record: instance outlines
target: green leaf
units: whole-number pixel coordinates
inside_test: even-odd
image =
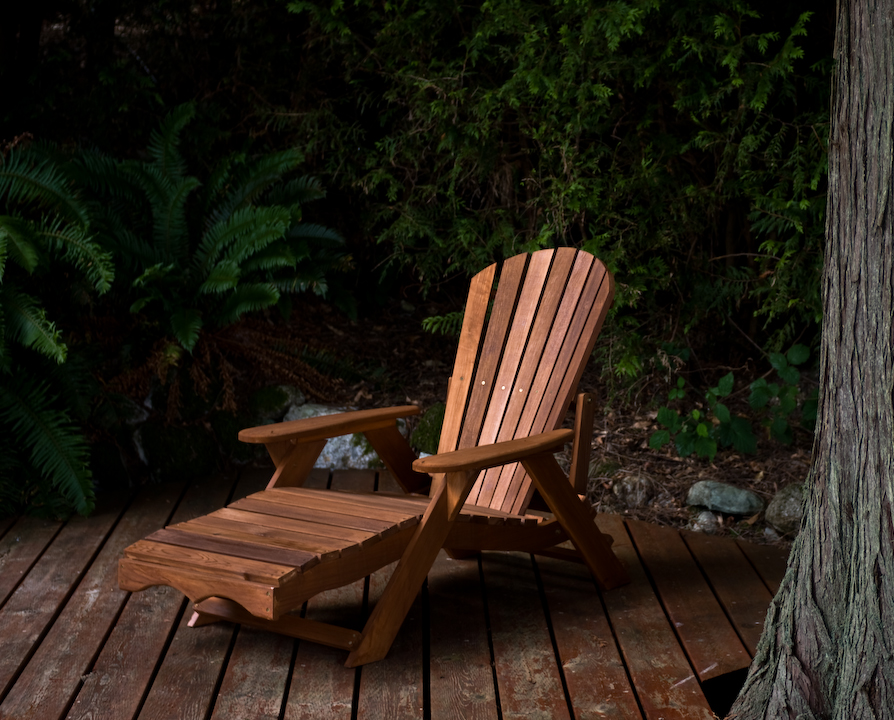
[[[276,287],[268,283],[255,283],[253,284],[243,284],[237,287],[235,291],[229,295],[224,305],[217,316],[217,322],[222,325],[234,322],[244,313],[257,311],[276,304],[279,300],[280,294]]]
[[[761,409],[765,407],[775,395],[771,390],[765,380],[762,378],[753,382],[750,387],[751,391],[749,399],[749,405],[754,409]]]
[[[717,445],[715,441],[703,436],[699,436],[696,440],[694,446],[694,450],[699,457],[707,458],[712,463],[717,451]]]
[[[808,360],[810,353],[809,349],[807,346],[800,344],[796,344],[785,354],[790,365],[800,365]]]
[[[709,437],[709,433],[708,426],[704,423],[699,423],[696,427],[696,432],[699,437],[704,438]]]
[[[721,403],[717,403],[714,408],[714,413],[718,420],[722,423],[729,423],[731,418],[730,413],[728,409],[725,405]]]
[[[721,378],[716,389],[714,391],[717,396],[722,397],[726,397],[732,392],[734,384],[734,376],[733,372],[730,372]]]
[[[675,443],[678,454],[682,457],[689,457],[695,450],[695,446],[699,436],[693,432],[687,431],[677,435]]]
[[[780,373],[788,367],[788,363],[784,354],[778,353],[771,353],[769,356],[770,362],[772,367]]]
[[[649,442],[649,447],[654,450],[659,450],[670,441],[670,433],[666,430],[659,430],[651,435]]]
[[[171,318],[171,328],[174,335],[177,340],[187,351],[191,353],[199,337],[202,326],[202,317],[200,312],[195,309],[181,308],[174,312]]]
[[[658,410],[657,417],[658,422],[673,433],[678,432],[682,424],[681,418],[678,413],[664,406]]]
[[[776,440],[785,444],[790,444],[793,440],[792,431],[786,419],[781,417],[775,417],[770,426],[770,434]]]
[[[795,367],[787,366],[777,371],[780,377],[787,385],[796,385],[800,380],[800,373]]]
[[[717,429],[717,438],[721,444],[725,447],[733,446],[738,452],[745,454],[752,454],[756,452],[757,448],[757,439],[753,431],[751,424],[747,419],[737,416],[733,416],[729,423],[722,423]]]

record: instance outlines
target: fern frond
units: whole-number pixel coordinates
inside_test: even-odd
[[[344,245],[344,238],[336,231],[330,228],[320,225],[312,223],[299,223],[291,226],[286,235],[287,239],[300,240],[304,240],[311,243],[318,243],[326,245]]]
[[[85,207],[70,189],[58,163],[36,153],[14,148],[0,164],[0,198],[5,197],[5,207],[9,208],[19,205],[34,205],[57,212],[71,220],[84,226],[88,226],[88,217]]]
[[[266,202],[272,205],[278,205],[290,207],[296,205],[300,206],[308,202],[326,197],[326,192],[321,183],[316,177],[307,175],[294,179],[283,185],[275,187],[268,196]]]
[[[48,320],[45,309],[39,306],[38,301],[29,295],[20,292],[9,283],[4,283],[0,296],[0,300],[7,325],[7,333],[18,344],[33,349],[58,363],[65,362],[67,347],[61,340],[61,333],[56,329],[55,324]]]
[[[174,312],[171,318],[171,326],[174,336],[187,351],[191,353],[198,339],[203,324],[201,314],[198,310],[189,308],[181,308]]]
[[[52,221],[45,218],[38,232],[38,237],[42,238],[57,251],[63,251],[63,258],[82,271],[100,295],[109,290],[114,277],[114,265],[111,255],[100,248],[84,228],[74,227],[58,219]]]
[[[238,264],[226,260],[218,263],[212,269],[204,283],[200,286],[199,291],[202,294],[219,293],[236,288],[241,274]]]
[[[48,397],[48,384],[36,382],[27,376],[13,378],[4,375],[0,384],[0,423],[7,425],[20,446],[30,454],[31,464],[48,480],[79,514],[86,515],[93,510],[95,502],[91,473],[88,466],[88,448],[84,437],[65,412],[52,407],[55,398]]]
[[[228,297],[217,318],[219,324],[224,325],[234,322],[246,312],[254,312],[275,305],[280,297],[279,291],[273,284],[267,283],[242,284]]]
[[[34,242],[35,241],[33,224],[21,218],[9,216],[0,216],[0,241],[3,245],[3,260],[0,269],[0,279],[2,279],[5,266],[6,256],[12,260],[30,274],[36,269],[39,261],[39,256]]]
[[[431,316],[423,319],[422,326],[424,330],[433,334],[441,334],[455,336],[459,336],[465,311],[457,311],[440,316]]]
[[[264,208],[250,207],[238,210],[225,222],[217,224],[206,232],[194,256],[192,265],[199,277],[206,276],[212,266],[218,261],[231,245],[235,248],[226,255],[225,259],[239,264],[243,259],[283,236],[288,226],[288,212],[281,208]]]
[[[195,114],[196,107],[194,102],[190,102],[181,105],[174,109],[162,122],[159,128],[151,133],[149,145],[147,149],[154,162],[155,166],[166,176],[179,178],[186,174],[186,164],[179,151],[180,134],[185,126],[191,121]]]
[[[296,168],[303,158],[297,150],[291,149],[263,156],[250,166],[247,167],[233,179],[235,187],[209,214],[206,225],[206,229],[226,220],[236,211],[250,206],[264,193],[281,180],[284,174]]]
[[[255,254],[242,263],[242,271],[247,274],[254,271],[267,271],[285,268],[294,268],[299,259],[290,247],[283,243],[274,243]]]

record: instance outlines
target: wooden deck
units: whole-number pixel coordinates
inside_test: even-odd
[[[600,595],[583,565],[521,554],[487,554],[479,560],[452,561],[441,555],[386,660],[351,671],[343,667],[346,653],[223,623],[196,629],[185,627],[191,613],[182,594],[165,587],[131,595],[117,589],[116,565],[124,547],[169,522],[182,521],[263,487],[268,474],[245,470],[239,478],[218,477],[183,486],[162,486],[84,518],[58,523],[25,518],[0,520],[0,720],[78,718],[97,720],[160,719],[479,718],[646,718],[660,720],[712,718],[708,697],[721,714],[724,694],[741,681],[760,634],[766,609],[785,569],[782,550],[664,529],[611,516],[600,516],[600,527],[615,536],[615,548],[633,576],[632,585]],[[359,583],[311,600],[305,610],[307,617],[360,625],[387,580],[388,568]],[[315,472],[313,481],[343,488],[373,488],[378,479],[371,471],[340,471],[332,475]]]

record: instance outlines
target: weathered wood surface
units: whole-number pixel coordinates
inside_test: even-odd
[[[614,548],[634,580],[630,585],[602,594],[583,565],[517,553],[485,553],[480,559],[452,560],[441,552],[387,659],[354,670],[343,667],[348,653],[224,622],[196,628],[186,627],[192,611],[181,594],[164,586],[131,595],[118,590],[115,564],[125,544],[167,523],[185,521],[264,488],[270,471],[243,471],[240,477],[213,477],[182,488],[155,488],[114,509],[63,524],[29,519],[0,521],[0,717],[4,720],[179,718],[465,718],[473,720],[520,717],[569,718],[711,718],[700,683],[746,665],[770,598],[785,568],[781,550],[662,529],[609,516],[598,516],[599,528],[615,536]],[[361,628],[394,566],[367,579],[314,597],[301,611],[306,618]],[[305,487],[396,491],[398,486],[388,474],[369,471],[313,472]]]

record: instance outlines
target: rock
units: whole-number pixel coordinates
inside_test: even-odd
[[[374,467],[379,467],[383,464],[362,433],[331,438],[327,443],[315,464],[316,468],[343,469],[362,469]],[[285,414],[284,421],[331,415],[352,410],[352,408],[327,406],[316,404],[308,403],[301,405],[294,406]],[[404,429],[406,425],[398,420],[398,426]]]
[[[719,527],[718,517],[710,511],[704,510],[699,513],[692,521],[689,526],[693,531],[700,532],[707,534],[714,534]]]
[[[780,535],[771,527],[765,527],[763,531],[764,538],[769,541],[775,541],[780,539]]]
[[[253,394],[250,400],[250,407],[252,412],[257,418],[259,424],[272,423],[282,420],[291,407],[306,404],[306,399],[301,390],[296,387],[288,385],[274,385],[260,389]]]
[[[804,496],[804,485],[800,483],[793,483],[782,488],[770,502],[766,512],[766,520],[771,526],[783,534],[787,534],[795,532],[799,529],[803,512]]]
[[[650,477],[643,475],[629,475],[613,480],[612,491],[621,506],[629,509],[646,507],[655,495],[656,489],[654,481]]]
[[[699,481],[690,488],[686,501],[688,505],[701,506],[713,511],[732,515],[749,516],[759,512],[765,507],[763,501],[753,492],[716,481]]]

